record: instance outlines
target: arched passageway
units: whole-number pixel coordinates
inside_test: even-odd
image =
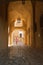
[[[13,38],[12,38],[12,33],[13,33],[13,31],[15,31],[14,35],[18,34],[19,29],[21,29],[25,31],[25,36],[24,37],[25,37],[25,42],[24,43],[25,45],[31,46],[33,42],[33,10],[32,10],[32,4],[31,1],[25,1],[25,4],[22,4],[22,1],[9,2],[9,5],[8,5],[8,28],[9,28],[8,38],[11,38],[9,39],[10,42],[8,43],[8,45],[12,46],[13,43],[12,41]],[[20,34],[22,36],[22,34]],[[22,22],[21,22],[22,21]],[[17,29],[18,29],[18,30]],[[16,31],[15,30],[16,30]],[[17,33],[16,32],[17,32]],[[15,34],[16,33],[16,34]],[[15,36],[14,37],[15,37]]]
[[[36,0],[33,1],[33,0],[29,1],[23,0],[22,1],[18,0],[19,1],[13,0],[15,1],[11,0],[12,1],[14,2],[9,2],[8,8],[8,24],[8,26],[6,21],[7,21],[7,20],[5,20],[7,18],[6,11],[5,11],[7,7],[6,8],[6,3],[0,4],[0,65],[4,65],[2,64],[6,65],[10,65],[8,64],[13,65],[43,65],[43,24],[41,23],[43,20],[43,14],[42,16],[43,12],[43,3],[39,1],[35,1]],[[36,35],[35,36],[35,40],[36,42],[35,44],[33,40],[34,40],[33,36]],[[31,1],[33,2],[33,12],[32,11],[32,6]],[[34,28],[34,32],[36,33],[33,35],[33,27]],[[8,47],[10,46],[15,46],[13,47]],[[7,43],[8,41],[8,45],[7,47]],[[2,1],[4,2],[6,0]],[[35,4],[34,2],[35,2],[37,3]],[[7,35],[8,33],[8,37]],[[34,49],[33,47],[34,45]],[[8,0],[7,1],[8,3]],[[34,23],[34,26],[33,25]]]

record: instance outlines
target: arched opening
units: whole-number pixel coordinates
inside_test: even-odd
[[[15,29],[12,33],[12,45],[14,46],[18,46],[16,45],[20,46],[25,45],[25,31],[20,29]]]

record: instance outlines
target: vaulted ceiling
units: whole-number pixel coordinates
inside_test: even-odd
[[[32,12],[32,6],[31,1],[25,1],[25,4],[22,4],[22,1],[17,1],[15,2],[9,2],[8,9],[8,22],[10,22],[11,24],[11,22],[16,20],[18,17],[25,21],[28,19],[30,19]]]

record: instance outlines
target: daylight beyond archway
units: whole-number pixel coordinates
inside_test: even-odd
[[[12,32],[11,37],[13,47],[14,46],[21,46],[25,45],[25,31],[24,31],[20,29],[16,29]]]

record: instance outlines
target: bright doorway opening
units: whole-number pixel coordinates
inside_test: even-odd
[[[21,46],[25,45],[25,31],[22,29],[15,29],[11,34],[11,38],[9,35],[8,44],[9,42],[8,46]],[[10,42],[10,40],[11,40],[11,41]]]

